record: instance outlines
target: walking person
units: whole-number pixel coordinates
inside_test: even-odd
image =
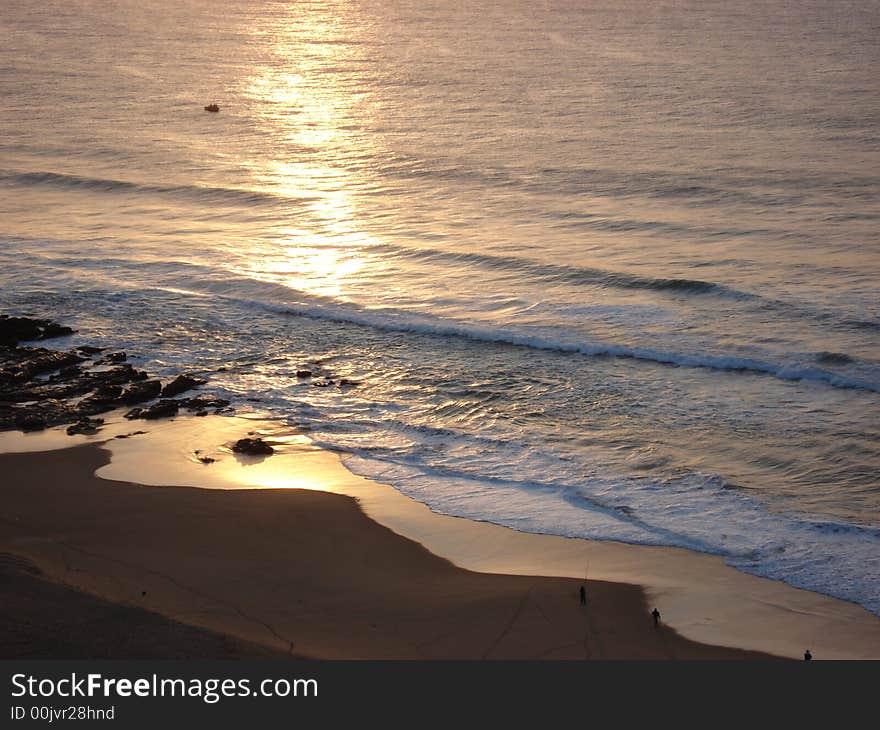
[[[651,613],[653,619],[654,629],[658,628],[659,626],[661,615],[658,609],[655,607]]]
[[[585,586],[583,585],[582,584],[579,590],[580,600],[580,605],[585,606],[587,601],[586,600],[586,593]]]

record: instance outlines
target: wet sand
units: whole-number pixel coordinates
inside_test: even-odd
[[[0,454],[4,511],[0,520],[0,552],[30,560],[49,579],[127,610],[117,625],[139,635],[155,615],[286,654],[323,658],[498,659],[755,659],[769,655],[691,642],[667,626],[654,629],[643,589],[633,584],[589,580],[587,607],[578,604],[578,579],[484,573],[463,569],[369,518],[353,497],[307,489],[213,489],[156,487],[99,478],[94,473],[109,462],[109,452],[93,442],[55,451]],[[4,657],[53,655],[53,630],[44,610],[40,631],[31,631],[24,645],[9,638],[23,620],[13,602],[0,631]],[[52,595],[60,625],[75,626],[77,617],[89,620],[82,595],[64,590]],[[84,632],[63,656],[99,657],[103,649]],[[209,650],[201,654],[181,639],[178,656],[212,656]],[[154,452],[152,462],[173,461],[176,455]],[[126,655],[136,659],[143,650],[133,644]],[[144,471],[155,465],[144,459]]]
[[[137,437],[107,441],[113,461],[98,471],[98,477],[161,486],[184,485],[215,489],[296,488],[331,492],[355,498],[368,517],[460,567],[476,572],[530,576],[552,576],[641,585],[651,606],[659,606],[665,622],[687,638],[700,643],[753,650],[785,657],[800,658],[807,647],[821,659],[859,659],[880,657],[880,619],[857,605],[742,572],[727,565],[722,557],[678,548],[637,545],[528,533],[489,523],[439,514],[387,485],[355,475],[342,465],[344,456],[317,447],[308,437],[283,423],[255,415],[248,417],[196,418],[183,416],[156,425]],[[245,434],[262,436],[275,446],[272,458],[250,458],[232,454],[227,446]],[[67,444],[69,437],[48,432],[12,440],[17,449],[48,449]],[[110,424],[104,431],[130,428],[130,424]],[[206,467],[196,457],[207,456],[216,460]],[[0,433],[0,451],[7,449]]]

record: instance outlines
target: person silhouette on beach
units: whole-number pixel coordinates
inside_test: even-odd
[[[658,628],[660,621],[661,616],[659,610],[655,607],[651,613],[653,620],[654,628]]]
[[[808,661],[812,660],[812,655],[809,649],[807,649],[804,653],[804,661]]]
[[[586,591],[584,586],[582,585],[579,590],[580,600],[580,604],[582,605],[586,605]]]

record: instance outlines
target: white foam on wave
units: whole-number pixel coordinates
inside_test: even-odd
[[[586,478],[575,484],[541,481],[544,466],[538,454],[532,478],[484,480],[464,474],[454,474],[399,460],[381,459],[365,452],[356,452],[343,461],[354,473],[391,485],[439,513],[499,524],[526,532],[658,546],[672,546],[722,555],[728,564],[746,572],[783,581],[793,586],[854,602],[880,616],[880,528],[859,527],[803,515],[774,514],[740,491],[730,488],[716,475],[692,474],[680,479],[639,479],[613,474]],[[485,454],[487,461],[507,458]]]
[[[381,331],[461,339],[592,357],[615,357],[678,367],[710,369],[728,373],[746,373],[767,375],[783,381],[811,383],[829,387],[880,392],[880,383],[872,366],[861,372],[858,377],[804,363],[803,356],[791,355],[793,361],[779,361],[788,356],[784,353],[760,353],[756,356],[706,351],[681,351],[635,344],[585,339],[577,332],[567,333],[559,328],[505,326],[459,319],[452,314],[441,317],[404,309],[378,306],[369,307],[295,289],[283,284],[264,281],[198,264],[174,261],[132,263],[131,272],[135,278],[139,267],[162,275],[163,283],[109,279],[122,288],[129,287],[142,293],[145,288],[194,296],[220,298],[236,306],[280,314],[358,325]],[[62,260],[52,262],[56,268],[53,278],[73,285],[77,279],[67,280],[73,261]],[[109,274],[107,263],[97,259],[91,279]],[[112,260],[110,270],[118,268],[122,261]],[[639,309],[638,315],[640,322],[645,315]]]
[[[570,341],[521,332],[516,329],[475,324],[449,319],[437,319],[426,315],[389,308],[362,309],[352,304],[341,304],[329,301],[320,302],[310,301],[275,304],[259,299],[247,299],[234,296],[237,303],[277,313],[365,326],[387,332],[401,332],[432,336],[461,338],[473,341],[507,345],[593,357],[617,357],[673,366],[770,375],[783,381],[804,381],[831,387],[880,392],[880,383],[860,378],[855,378],[819,368],[790,363],[777,363],[757,358],[721,354],[666,351],[646,347],[603,342]]]

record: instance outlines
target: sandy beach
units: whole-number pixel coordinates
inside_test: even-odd
[[[5,659],[76,660],[86,657],[98,660],[124,660],[134,657],[156,660],[180,659],[185,660],[253,660],[283,658],[281,653],[225,635],[189,626],[135,606],[111,602],[46,579],[32,562],[5,552],[0,557],[0,657]]]
[[[1,643],[5,659],[24,653],[51,653],[51,637],[31,635],[26,648],[15,641],[28,619],[15,610],[46,616],[45,606],[50,600],[59,626],[76,626],[76,617],[88,618],[83,594],[99,597],[127,611],[131,637],[154,630],[155,615],[249,643],[217,647],[216,638],[180,641],[180,656],[254,655],[253,644],[281,654],[325,658],[484,659],[757,659],[768,655],[700,644],[683,638],[665,624],[654,629],[644,592],[636,585],[589,580],[587,607],[580,606],[577,579],[488,574],[461,569],[368,518],[352,497],[305,489],[234,490],[151,487],[102,479],[93,473],[109,462],[108,451],[92,443],[50,452],[2,454],[4,514],[0,523],[0,552],[28,560],[46,579],[75,590],[32,596],[32,605],[7,606]],[[83,636],[76,644],[79,656],[101,655],[100,647]],[[145,651],[134,641],[125,655],[133,659]]]

